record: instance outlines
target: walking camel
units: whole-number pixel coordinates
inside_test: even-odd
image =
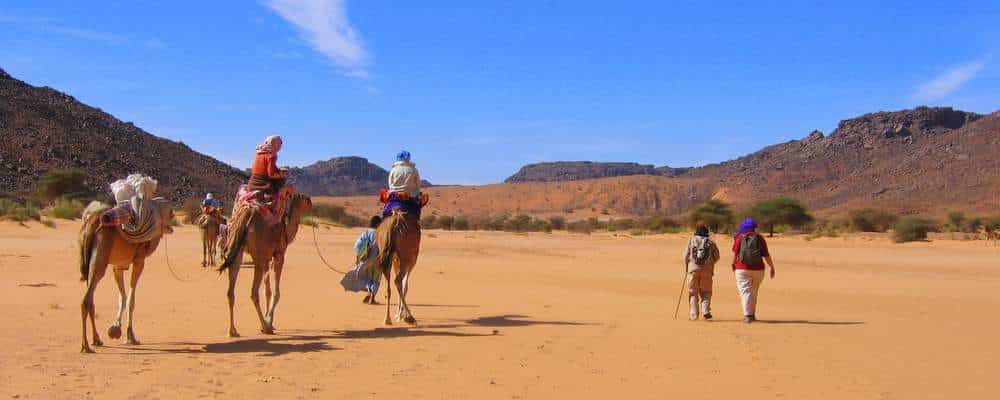
[[[97,202],[92,202],[84,211],[83,222],[78,241],[80,252],[79,266],[82,280],[88,284],[81,305],[82,327],[82,340],[81,353],[94,353],[93,348],[87,343],[87,323],[88,317],[92,328],[92,345],[97,346],[103,345],[96,328],[95,315],[94,294],[109,265],[113,266],[113,271],[119,293],[118,309],[114,324],[108,330],[108,336],[114,339],[121,338],[121,321],[126,305],[128,306],[128,323],[125,344],[139,345],[133,330],[136,288],[145,266],[145,260],[154,253],[164,233],[172,233],[171,222],[173,218],[173,211],[167,202],[156,199],[148,203],[154,204],[150,217],[154,234],[145,241],[137,243],[130,242],[119,226],[102,226],[100,217],[110,206]],[[131,270],[127,299],[124,284],[124,270]]]
[[[220,226],[223,220],[221,216],[215,213],[211,213],[201,215],[198,220],[198,225],[201,235],[201,239],[203,250],[203,258],[202,267],[210,266],[216,266],[216,244],[220,231]]]
[[[244,254],[249,254],[253,260],[254,272],[250,296],[261,324],[261,332],[265,334],[274,334],[274,313],[280,297],[280,285],[286,249],[294,240],[300,225],[300,219],[312,209],[311,197],[300,193],[294,193],[286,200],[283,220],[271,226],[251,208],[247,207],[234,214],[230,221],[228,243],[224,261],[218,271],[228,270],[229,276],[227,295],[229,310],[229,337],[239,337],[234,322],[235,286]],[[269,279],[265,283],[267,313],[262,313],[259,296],[261,283],[269,272],[273,272],[274,278],[273,297]]]
[[[390,216],[383,220],[376,232],[376,241],[379,249],[379,253],[376,265],[381,268],[386,281],[386,311],[384,325],[391,325],[390,315],[391,309],[391,288],[390,272],[395,269],[396,277],[394,282],[400,297],[395,317],[396,321],[402,320],[411,325],[416,324],[416,320],[409,309],[406,300],[409,278],[416,264],[419,253],[421,230],[418,219],[415,214],[396,209]]]

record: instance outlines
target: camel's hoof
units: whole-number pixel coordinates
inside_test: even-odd
[[[265,328],[261,329],[261,333],[268,335],[274,335],[275,333],[273,328],[267,327],[269,328]]]
[[[387,318],[387,319],[384,320],[384,325],[387,326],[391,326],[393,325],[391,320]]]
[[[90,347],[86,345],[83,345],[81,349],[81,354],[92,354],[96,352]]]
[[[367,304],[371,304],[372,299],[371,296],[372,295],[368,295],[363,299],[363,303]]]
[[[98,338],[94,338],[93,342],[92,340],[92,345],[97,347],[101,347],[103,346],[103,342]]]
[[[228,334],[228,337],[233,338],[239,338],[240,336],[237,331],[233,330],[230,330]]]
[[[109,337],[113,339],[119,339],[121,336],[121,327],[118,325],[113,325],[108,328],[108,333],[107,331],[108,337]]]
[[[139,340],[134,339],[129,339],[124,342],[124,344],[132,346],[137,346],[142,344],[138,341]]]
[[[411,325],[416,325],[417,321],[416,320],[413,316],[406,316],[408,317],[404,318],[404,322]]]

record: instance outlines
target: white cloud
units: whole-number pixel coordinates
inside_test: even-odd
[[[300,33],[312,48],[326,57],[335,64],[349,70],[344,75],[363,79],[369,77],[364,68],[370,62],[370,56],[364,46],[362,39],[347,20],[345,0],[264,0],[264,4],[289,22],[297,27]]]
[[[951,68],[933,79],[921,85],[913,96],[913,98],[919,101],[928,101],[940,99],[947,96],[964,84],[975,77],[978,72],[985,66],[985,61],[975,61]]]

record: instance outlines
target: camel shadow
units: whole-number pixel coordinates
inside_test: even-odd
[[[423,328],[449,328],[460,327],[457,325],[433,325],[429,326],[407,327],[393,327],[377,328],[365,330],[350,330],[336,331],[336,337],[344,339],[373,339],[419,337],[475,337],[492,336],[492,334],[484,334],[449,331],[435,331],[420,329]]]
[[[491,327],[518,327],[542,325],[582,326],[597,325],[592,323],[565,321],[555,321],[531,320],[529,316],[512,314],[507,315],[485,316],[463,321],[467,324],[476,326]]]
[[[341,350],[331,346],[322,340],[334,338],[333,336],[296,336],[271,337],[239,340],[229,342],[204,344],[202,351],[205,353],[218,354],[260,353],[264,356],[274,357],[294,353],[311,353],[324,351]],[[303,341],[303,343],[288,343],[291,341]]]

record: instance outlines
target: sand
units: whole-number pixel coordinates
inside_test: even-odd
[[[0,222],[0,323],[5,329],[0,338],[0,398],[332,398],[479,399],[617,398],[866,399],[995,398],[1000,392],[996,311],[1000,304],[1000,249],[977,242],[947,241],[895,245],[880,237],[846,237],[806,242],[802,237],[776,238],[769,243],[778,266],[778,276],[763,285],[758,324],[743,325],[726,254],[715,279],[715,322],[672,320],[682,273],[679,259],[684,240],[680,235],[628,236],[426,231],[409,298],[419,327],[382,327],[383,307],[362,305],[360,294],[342,292],[338,275],[325,269],[316,255],[308,229],[290,249],[274,336],[261,335],[248,295],[249,270],[242,271],[238,288],[237,323],[243,338],[226,338],[225,278],[200,269],[200,247],[193,227],[181,227],[167,242],[176,272],[192,282],[180,282],[169,275],[162,247],[148,263],[137,294],[136,332],[143,345],[129,347],[107,337],[96,355],[79,355],[79,303],[83,288],[77,277],[75,238],[78,222],[59,221],[57,229]],[[319,240],[326,258],[348,265],[356,229],[320,229]],[[99,330],[106,333],[117,303],[112,277],[104,279],[97,294]]]

